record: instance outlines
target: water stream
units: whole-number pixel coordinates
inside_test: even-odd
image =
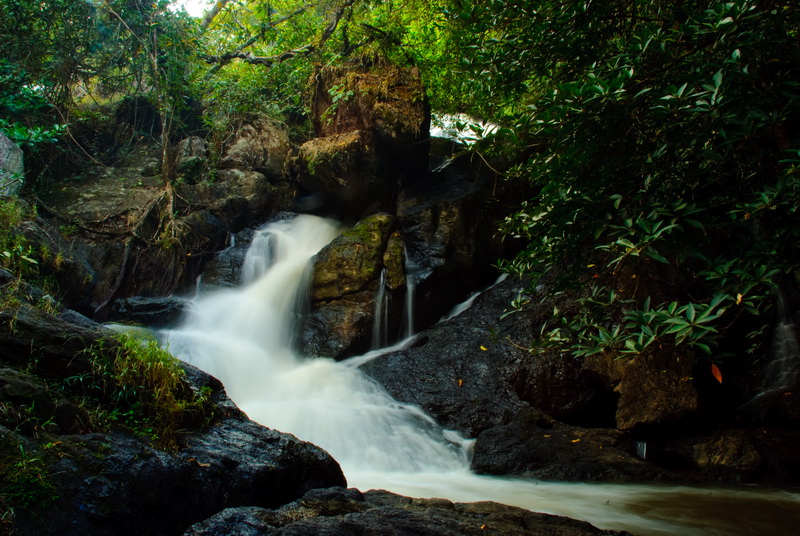
[[[384,489],[415,497],[443,497],[458,501],[490,500],[584,520],[603,528],[622,529],[641,535],[674,534],[719,535],[795,534],[800,521],[800,495],[768,490],[693,488],[676,486],[554,483],[474,475],[469,470],[470,441],[442,427],[416,407],[396,402],[382,387],[358,369],[359,362],[379,357],[383,349],[344,362],[301,356],[294,349],[293,339],[302,306],[307,300],[306,290],[309,259],[341,231],[336,222],[310,216],[300,216],[271,224],[256,233],[243,267],[243,286],[234,290],[221,290],[197,297],[193,313],[182,327],[165,333],[171,353],[221,379],[233,401],[255,421],[321,446],[339,461],[350,485],[363,490]]]

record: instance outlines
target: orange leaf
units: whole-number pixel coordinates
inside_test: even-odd
[[[458,383],[457,381],[459,387],[461,387],[463,385],[463,381],[462,379],[458,379]]]
[[[720,370],[716,364],[712,363],[711,366],[711,372],[715,379],[720,383],[722,383],[722,374]]]

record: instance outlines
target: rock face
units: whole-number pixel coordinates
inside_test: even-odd
[[[339,358],[368,350],[372,339],[380,281],[384,280],[385,303],[397,309],[397,305],[402,303],[399,297],[404,290],[402,246],[398,244],[398,235],[394,233],[395,219],[387,214],[380,213],[364,219],[335,239],[318,253],[313,260],[313,271],[310,295],[312,308],[303,321],[302,342],[304,350],[308,355]],[[395,312],[386,318],[398,319],[399,315]],[[392,327],[395,333],[398,327],[396,323]]]
[[[324,195],[326,208],[345,218],[358,219],[370,212],[384,211],[393,212],[400,188],[405,184],[423,177],[427,169],[430,111],[418,69],[406,69],[367,60],[352,65],[325,68],[314,74],[315,85],[312,100],[313,123],[317,138],[301,146],[297,169],[299,182],[306,190]]]
[[[510,195],[505,184],[497,184],[498,177],[481,162],[470,162],[470,154],[463,154],[444,166],[427,174],[426,179],[404,189],[399,199],[397,215],[410,259],[415,268],[417,321],[422,328],[431,325],[449,312],[453,305],[467,298],[470,293],[489,284],[498,274],[492,267],[496,260],[512,252],[513,243],[502,243],[492,230],[503,216],[503,199]]]
[[[10,140],[4,133],[0,132],[0,196],[11,196],[16,195],[23,183],[24,168],[23,159],[23,153],[20,147]]]
[[[354,489],[331,488],[310,491],[301,499],[278,509],[252,508],[232,508],[190,528],[183,536],[267,536],[288,535],[375,536],[389,534],[397,536],[449,536],[482,535],[488,532],[510,536],[531,536],[545,534],[555,536],[623,535],[628,533],[600,530],[587,523],[488,502],[460,504],[440,499],[412,499],[381,491],[371,491],[363,494]]]

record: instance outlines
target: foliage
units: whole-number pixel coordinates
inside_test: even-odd
[[[13,515],[13,508],[46,507],[58,499],[58,494],[49,474],[47,464],[40,456],[33,456],[20,444],[17,451],[0,459],[0,499],[7,505],[7,509],[2,513],[3,518]]]
[[[121,424],[151,439],[160,447],[166,449],[176,449],[180,446],[182,437],[187,431],[207,424],[213,417],[213,405],[205,391],[195,392],[184,380],[185,373],[177,359],[167,352],[161,349],[156,340],[142,340],[131,335],[121,334],[114,339],[109,339],[89,348],[84,352],[91,360],[92,372],[66,379],[62,389],[85,396],[83,406],[92,409],[95,419],[95,425],[102,426]]]
[[[29,217],[30,208],[20,200],[10,199],[0,199],[0,267],[8,270],[17,277],[23,277],[30,276],[37,272],[38,259],[38,253],[19,230],[19,225]]]
[[[545,4],[524,35],[560,33],[560,45],[513,41],[507,36],[471,55],[476,67],[489,62],[518,61],[542,78],[522,81],[527,93],[515,98],[527,107],[512,117],[512,126],[497,133],[514,152],[524,151],[526,158],[509,173],[512,178],[531,181],[539,194],[503,222],[503,233],[525,239],[529,246],[503,268],[517,273],[555,274],[588,290],[578,314],[557,320],[558,335],[578,353],[586,355],[607,349],[636,354],[653,343],[686,344],[715,357],[744,343],[741,327],[753,339],[749,351],[761,353],[775,290],[775,278],[781,274],[791,277],[798,268],[796,213],[800,196],[798,117],[800,113],[800,45],[797,40],[800,11],[791,3],[771,2],[767,10],[752,1],[696,2],[675,7],[660,2],[636,3],[636,13],[625,12],[628,2]],[[601,48],[589,47],[595,36],[604,36]],[[580,49],[589,55],[561,63]],[[499,83],[491,73],[486,84]]]

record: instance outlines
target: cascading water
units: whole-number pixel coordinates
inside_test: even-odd
[[[373,350],[379,349],[388,345],[388,337],[389,303],[391,296],[387,295],[386,290],[386,269],[381,270],[378,289],[375,300],[372,345]]]
[[[183,328],[168,333],[169,349],[177,356],[218,377],[225,385],[229,395],[251,418],[267,426],[291,433],[321,446],[334,456],[348,475],[359,472],[408,472],[428,470],[462,470],[468,465],[467,443],[455,434],[444,430],[418,409],[395,402],[378,384],[358,370],[327,359],[303,360],[291,347],[307,281],[307,266],[312,256],[337,235],[340,230],[334,222],[310,216],[299,217],[275,223],[256,233],[243,268],[243,288],[235,291],[220,291],[197,300],[190,317]]]
[[[460,501],[490,500],[585,520],[603,528],[627,529],[640,534],[792,534],[800,520],[800,499],[794,494],[652,486],[534,482],[529,480],[478,476],[468,472],[470,442],[444,429],[417,408],[394,401],[381,386],[358,370],[359,357],[340,363],[327,359],[305,359],[292,349],[297,321],[304,302],[308,265],[312,256],[340,232],[337,223],[309,215],[271,224],[256,234],[245,262],[242,288],[216,291],[197,298],[193,311],[182,328],[165,332],[170,350],[177,356],[221,379],[233,401],[255,421],[314,443],[329,451],[340,463],[350,485],[363,489],[381,488],[417,497],[444,497]],[[741,517],[717,514],[722,508],[726,512],[748,512],[748,524],[742,524]],[[712,504],[700,510],[698,504]]]

